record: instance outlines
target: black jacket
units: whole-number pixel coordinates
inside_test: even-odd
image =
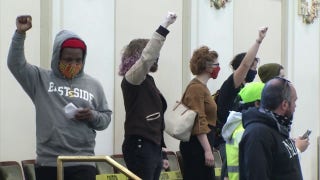
[[[148,74],[142,84],[138,85],[133,85],[128,82],[125,78],[123,78],[121,86],[123,93],[124,103],[126,112],[125,129],[125,136],[135,135],[136,136],[141,136],[155,143],[164,147],[163,132],[164,128],[165,128],[163,116],[166,109],[167,105],[166,101],[156,86],[153,78]]]
[[[280,125],[274,115],[270,112],[262,111],[256,108],[250,108],[249,110],[243,113],[243,124],[245,131],[242,137],[239,147],[240,180],[303,180],[302,176],[298,154],[294,141],[289,136],[288,128]]]

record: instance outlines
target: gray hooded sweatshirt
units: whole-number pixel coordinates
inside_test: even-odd
[[[71,80],[66,79],[60,72],[58,68],[60,57],[61,44],[66,40],[70,38],[76,38],[81,39],[77,35],[69,31],[63,30],[57,34],[54,42],[51,66],[51,70],[44,69],[28,63],[25,58],[24,51],[24,43],[26,35],[15,32],[12,41],[7,61],[9,69],[31,99],[35,106],[36,116],[36,142],[37,164],[43,166],[56,166],[57,156],[62,155],[94,155],[95,140],[96,134],[95,130],[103,130],[107,128],[110,122],[112,113],[108,106],[103,89],[100,83],[90,76],[84,73],[84,66],[78,75]],[[64,111],[64,107],[71,102],[79,108],[90,108],[93,114],[93,118],[81,121],[67,118]],[[71,163],[65,165],[70,166],[80,163]],[[86,53],[84,53],[83,66],[85,63],[85,57]]]

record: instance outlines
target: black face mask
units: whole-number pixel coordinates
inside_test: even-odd
[[[293,117],[291,114],[290,116],[286,115],[282,116],[284,115],[279,115],[273,112],[273,113],[275,117],[281,125],[288,126],[290,126],[292,123]]]
[[[288,121],[291,126],[293,118],[293,113],[288,110],[285,115],[286,120]],[[290,109],[290,106],[289,107]]]
[[[158,69],[158,63],[159,57],[158,57],[153,65],[151,66],[149,71],[152,73],[156,72]]]
[[[156,63],[155,63],[151,66],[149,71],[152,73],[156,72],[158,68],[158,64]]]
[[[250,68],[246,76],[245,81],[248,82],[252,82],[254,79],[257,73],[257,71],[256,70],[252,70]]]
[[[272,112],[280,125],[283,125],[281,126],[285,127],[286,131],[289,133],[291,131],[291,127],[293,116],[293,114],[279,115],[273,112]]]
[[[290,129],[291,131],[291,127],[293,115],[292,113],[289,118],[287,115],[280,115],[267,109],[261,108],[260,107],[259,111],[265,113],[270,117],[271,117],[276,120],[279,125],[280,125],[279,130],[283,133],[281,134],[288,135],[289,135]]]

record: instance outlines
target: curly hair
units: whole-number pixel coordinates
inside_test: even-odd
[[[143,50],[146,46],[149,41],[149,39],[133,39],[124,49],[121,59],[121,63],[119,66],[119,70],[118,74],[123,77],[126,73],[135,63],[141,56]]]
[[[190,69],[193,75],[198,75],[204,72],[207,66],[207,62],[214,62],[218,57],[218,53],[212,49],[211,52],[207,46],[202,46],[194,51],[190,61]]]

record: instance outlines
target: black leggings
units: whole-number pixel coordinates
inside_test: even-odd
[[[180,142],[180,148],[181,156],[182,154],[184,172],[183,177],[184,180],[194,180],[198,179],[205,180],[214,180],[215,178],[214,167],[210,167],[205,165],[205,160],[204,151],[199,141],[198,140],[197,136],[191,136],[189,142]],[[213,131],[211,131],[207,136],[210,144],[213,145]]]

